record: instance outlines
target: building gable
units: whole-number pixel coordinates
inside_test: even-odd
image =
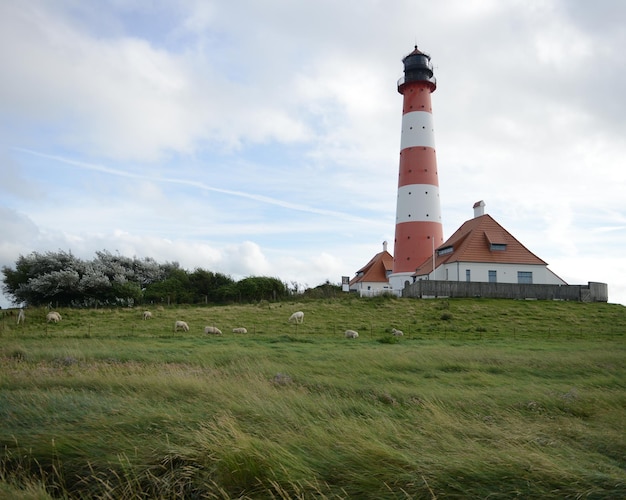
[[[435,250],[435,268],[447,263],[460,262],[537,265],[547,266],[547,263],[531,252],[488,214],[483,214],[467,221],[445,242]],[[433,259],[431,258],[423,262],[417,269],[415,275],[420,276],[431,274],[433,268]]]
[[[350,281],[350,286],[360,283],[368,282],[369,283],[388,283],[388,275],[392,272],[393,266],[393,257],[386,249],[377,254],[364,266],[356,272],[356,276]]]

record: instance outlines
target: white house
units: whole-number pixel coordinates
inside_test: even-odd
[[[434,255],[419,266],[413,276],[414,280],[426,279],[452,281],[566,285],[567,283],[547,268],[547,263],[531,252],[499,224],[489,215],[484,213],[485,202],[481,201],[474,204],[474,218],[467,221],[446,241],[434,251]]]
[[[389,282],[389,276],[393,269],[393,257],[387,250],[387,241],[383,242],[383,251],[378,253],[364,266],[356,272],[356,276],[350,281],[349,286],[350,291],[356,291],[361,296],[373,296],[392,292]]]

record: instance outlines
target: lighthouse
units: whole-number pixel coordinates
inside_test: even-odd
[[[433,73],[433,67],[429,55],[422,52],[415,45],[415,49],[402,60],[404,67],[404,76],[398,81],[397,88],[403,99],[399,169],[394,250],[393,270],[389,278],[392,289],[398,294],[404,287],[406,281],[411,282],[413,273],[426,259],[434,257],[435,249],[443,243],[443,236],[436,155],[435,149],[431,95],[436,89],[436,80]]]

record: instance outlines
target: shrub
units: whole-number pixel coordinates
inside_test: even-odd
[[[24,361],[28,358],[26,351],[20,348],[16,348],[9,354],[9,358],[10,358],[17,361]]]
[[[396,344],[400,342],[400,341],[399,337],[393,336],[385,336],[378,339],[379,344],[380,343],[387,344]]]

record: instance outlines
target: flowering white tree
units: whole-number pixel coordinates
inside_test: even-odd
[[[114,255],[106,251],[98,252],[94,261],[83,261],[66,251],[40,253],[36,252],[18,258],[15,269],[5,266],[2,270],[4,275],[3,290],[16,303],[66,305],[130,304],[141,298],[143,288],[151,283],[161,280],[167,273],[168,266],[177,266],[177,264],[160,265],[152,259],[141,260]]]

